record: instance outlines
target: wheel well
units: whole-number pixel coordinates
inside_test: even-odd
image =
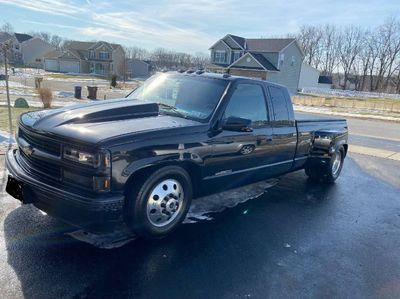
[[[344,155],[345,154],[346,157],[348,149],[348,144],[343,144],[343,146],[345,151]]]
[[[201,170],[199,166],[191,162],[183,161],[179,163],[176,162],[166,163],[148,166],[140,169],[131,174],[125,185],[125,193],[132,184],[140,178],[142,180],[144,176],[148,176],[155,171],[161,168],[168,166],[176,166],[181,167],[187,171],[191,179],[193,191],[194,198],[199,191],[199,184],[201,180]]]

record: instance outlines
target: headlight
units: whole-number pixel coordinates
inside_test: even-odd
[[[105,151],[97,153],[90,153],[69,147],[64,147],[63,157],[66,159],[97,168],[101,167],[105,168],[109,168],[110,164],[110,155],[108,151]]]

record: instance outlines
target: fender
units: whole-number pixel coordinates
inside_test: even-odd
[[[347,153],[347,140],[346,142],[347,131],[346,129],[340,130],[334,130],[328,129],[330,130],[321,130],[315,131],[311,151],[311,157],[316,158],[330,158],[331,156],[340,146],[344,146],[345,150],[345,156]]]

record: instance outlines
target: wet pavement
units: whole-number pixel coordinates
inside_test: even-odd
[[[266,191],[252,188],[253,194],[247,189],[215,197],[219,202],[211,207],[219,213],[204,214],[203,205],[198,203],[192,211],[195,221],[188,221],[169,237],[155,241],[136,240],[118,249],[104,250],[76,240],[64,234],[72,229],[29,205],[21,206],[3,191],[5,186],[4,156],[0,155],[0,298],[248,298],[400,298],[400,161],[350,153],[346,159],[342,174],[335,185],[310,184],[302,170],[282,177],[277,184],[269,182],[265,184]],[[351,144],[396,151],[400,145],[395,125],[375,125],[372,130],[363,129],[363,122],[349,120]],[[381,131],[389,128],[387,136]]]
[[[366,169],[371,163],[380,168],[379,158],[368,158],[352,154],[346,160],[342,175],[335,185],[317,185],[309,183],[302,171],[284,176],[277,185],[268,189],[265,194],[213,215],[212,220],[183,225],[172,235],[161,240],[151,241],[137,240],[121,248],[112,250],[98,249],[64,235],[70,229],[60,222],[42,214],[30,205],[20,206],[11,198],[2,193],[0,211],[1,228],[0,233],[0,292],[3,298],[257,298],[394,298],[400,296],[400,185],[397,180],[388,183],[383,176],[375,177],[368,174]],[[382,165],[382,173],[398,175],[399,162]]]

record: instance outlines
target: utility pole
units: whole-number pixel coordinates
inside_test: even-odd
[[[12,122],[11,105],[9,90],[8,75],[8,55],[9,45],[6,40],[1,46],[1,47],[3,51],[5,68],[5,73],[6,91],[8,107],[9,127],[11,137],[13,134]]]

